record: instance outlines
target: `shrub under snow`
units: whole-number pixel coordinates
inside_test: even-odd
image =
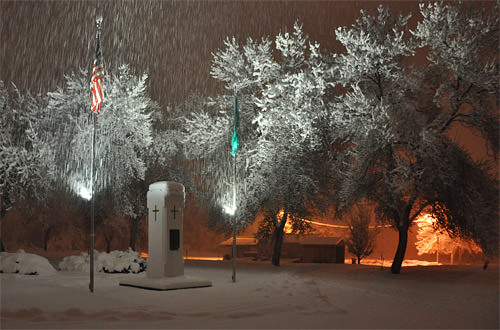
[[[56,273],[56,270],[54,268],[46,258],[37,255],[23,252],[25,250],[18,250],[16,253],[0,252],[0,273],[16,273],[26,275],[52,275]]]
[[[101,253],[97,251],[94,252],[95,266],[95,271],[110,273],[138,273],[144,271],[146,268],[146,260],[139,256],[138,252],[129,249],[128,251],[113,251],[109,253],[103,252]],[[64,258],[59,264],[59,270],[76,271],[89,271],[90,263],[90,256],[86,253],[82,253],[78,256],[69,256]]]

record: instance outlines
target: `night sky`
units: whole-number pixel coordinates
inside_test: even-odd
[[[0,1],[1,26],[0,77],[6,85],[13,81],[22,91],[41,92],[51,91],[64,82],[64,75],[83,69],[90,71],[95,51],[95,19],[98,14],[103,15],[102,46],[107,71],[127,62],[136,73],[149,73],[150,95],[163,106],[179,104],[192,93],[211,95],[221,86],[209,75],[212,53],[223,47],[224,38],[234,36],[242,43],[249,37],[256,39],[268,36],[272,38],[281,31],[291,31],[296,20],[302,23],[305,32],[325,49],[341,51],[333,31],[337,26],[350,26],[359,15],[360,9],[374,10],[380,2],[368,1],[151,1]],[[418,16],[418,1],[391,1],[386,3],[396,11],[411,12]]]

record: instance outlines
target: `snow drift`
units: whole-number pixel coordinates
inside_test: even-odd
[[[0,252],[0,273],[16,273],[26,275],[51,275],[56,274],[56,270],[54,268],[46,258],[37,255],[23,252],[25,251],[19,249],[17,253]]]
[[[97,251],[94,252],[95,258],[95,268],[97,272],[114,273],[139,273],[145,271],[147,263],[145,259],[139,256],[139,253],[130,249],[126,251],[113,251],[109,253],[103,252],[101,253]],[[78,256],[69,256],[64,258],[58,265],[59,270],[68,271],[89,271],[90,263],[90,257],[88,253],[82,253]]]

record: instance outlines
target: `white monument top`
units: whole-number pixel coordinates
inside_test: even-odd
[[[158,181],[160,182],[156,182],[149,185],[149,189],[150,191],[154,191],[158,190],[163,191],[167,194],[170,195],[176,194],[180,194],[184,195],[185,193],[185,189],[183,185],[177,182],[169,181]]]

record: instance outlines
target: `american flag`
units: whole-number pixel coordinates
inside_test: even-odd
[[[101,107],[103,100],[103,93],[102,89],[103,85],[104,69],[101,60],[101,55],[100,42],[98,37],[97,41],[96,56],[94,61],[93,70],[91,81],[90,85],[92,94],[92,101],[91,110],[97,114]]]

